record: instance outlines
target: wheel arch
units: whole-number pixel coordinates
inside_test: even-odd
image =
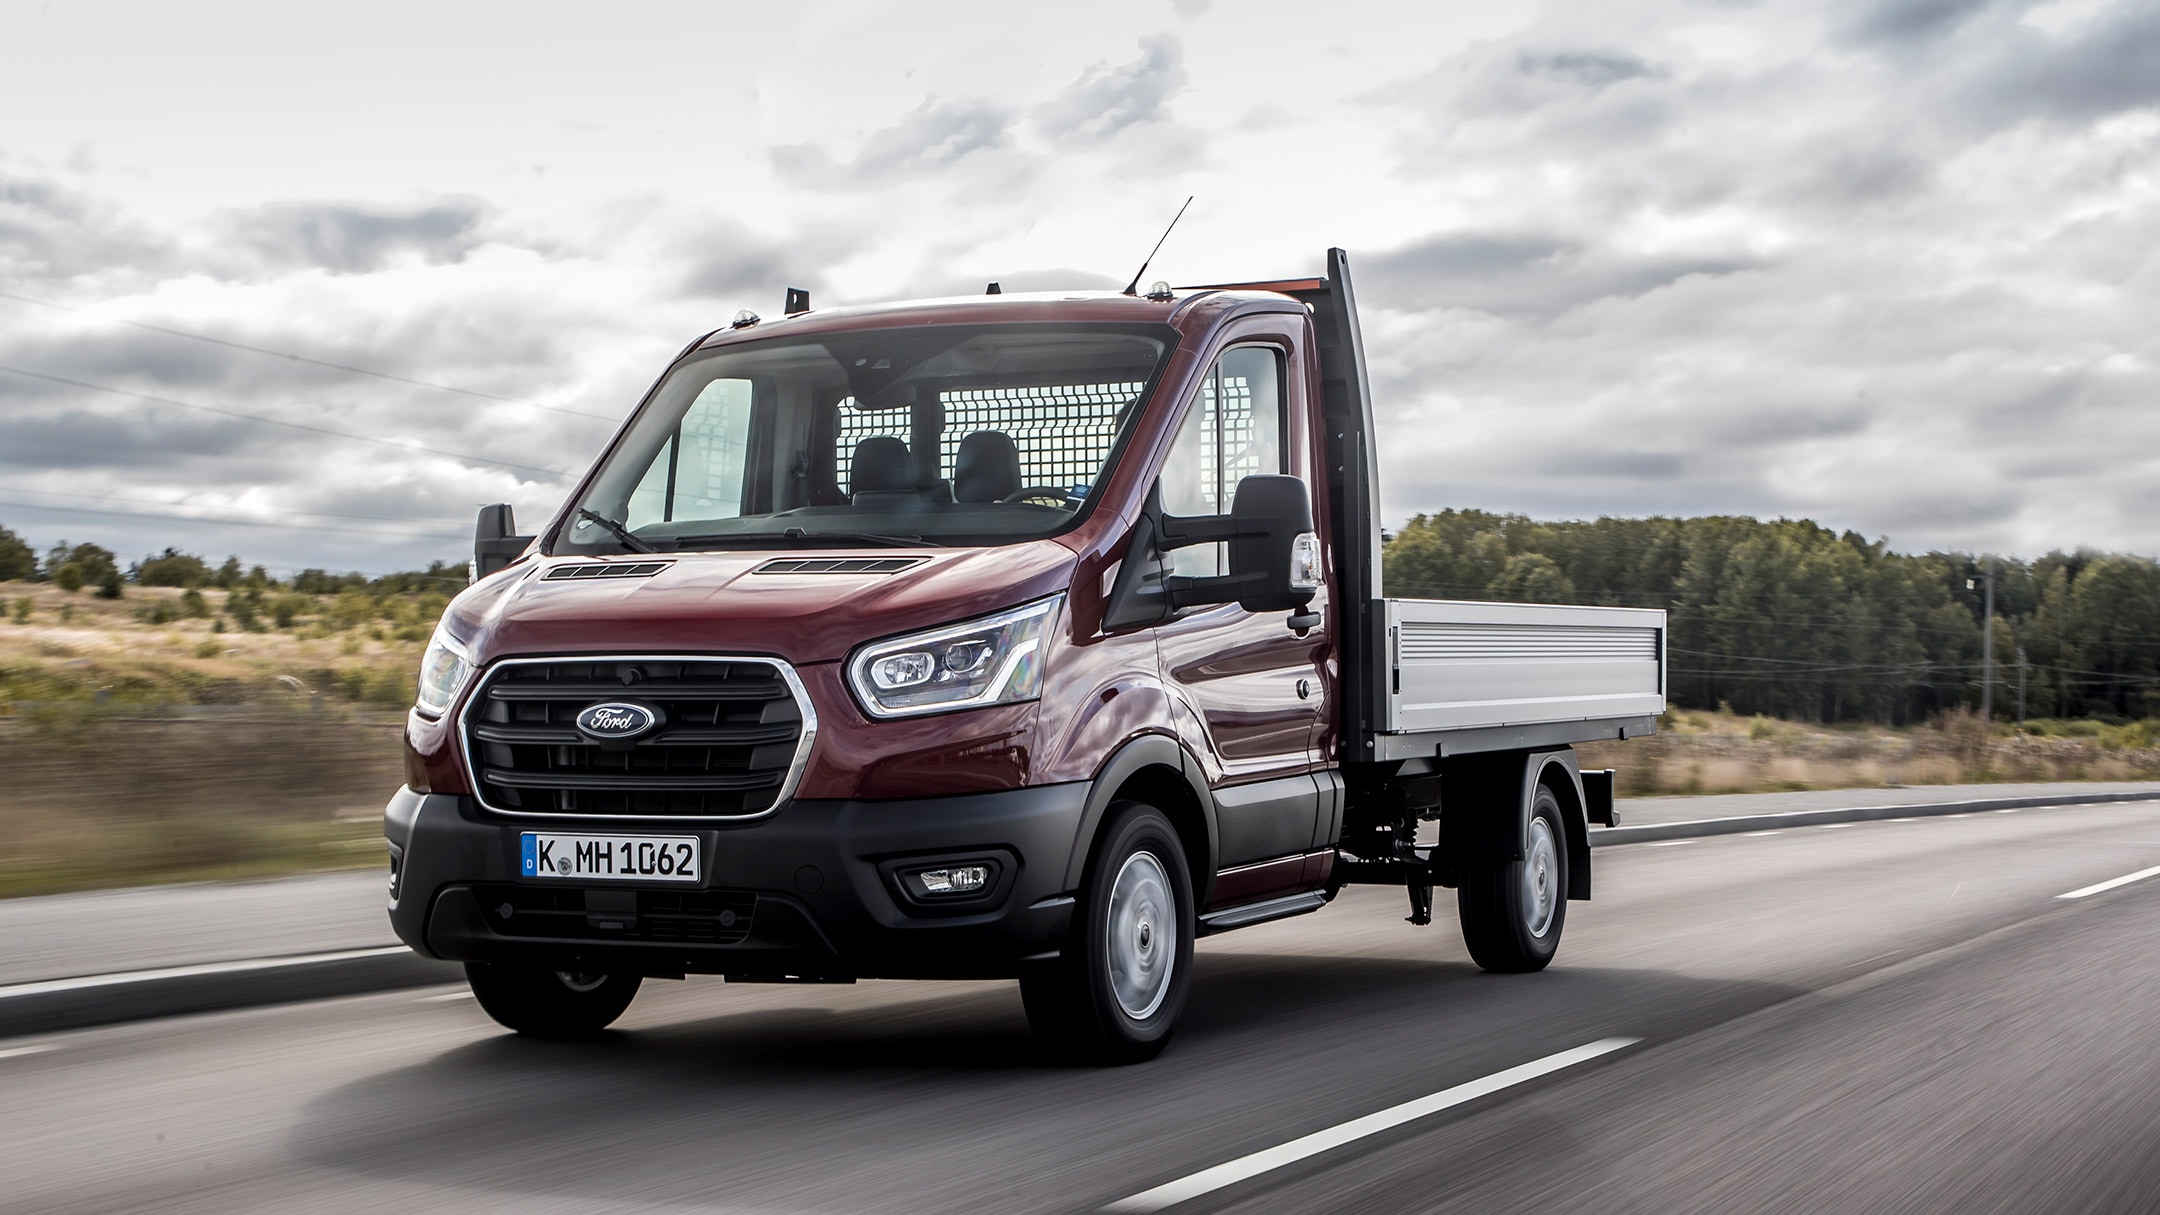
[[[1212,895],[1218,841],[1214,802],[1199,764],[1175,738],[1150,733],[1128,741],[1111,754],[1095,776],[1081,818],[1062,887],[1068,891],[1080,889],[1094,860],[1101,830],[1111,805],[1120,800],[1140,800],[1164,812],[1178,832],[1186,856],[1196,908],[1207,906]]]
[[[1537,751],[1477,754],[1444,761],[1441,769],[1443,834],[1450,851],[1466,861],[1487,862],[1522,860],[1526,834],[1538,787],[1550,788],[1560,804],[1568,857],[1568,898],[1589,899],[1591,890],[1591,861],[1579,764],[1570,747]]]

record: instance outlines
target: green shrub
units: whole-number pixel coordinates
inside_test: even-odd
[[[79,592],[84,584],[84,572],[80,566],[72,562],[62,564],[53,570],[52,577],[54,584],[64,591],[71,593]]]
[[[179,601],[179,610],[181,615],[187,618],[196,619],[208,618],[211,613],[206,599],[198,589],[190,588],[184,592]]]
[[[28,624],[31,619],[34,606],[32,599],[28,597],[22,597],[15,600],[12,610],[12,618],[16,624]]]

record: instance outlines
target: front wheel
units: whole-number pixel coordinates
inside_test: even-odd
[[[1485,970],[1510,974],[1542,970],[1555,955],[1565,921],[1567,884],[1565,836],[1558,799],[1548,786],[1538,785],[1525,834],[1523,859],[1472,866],[1461,875],[1458,887],[1458,907],[1465,942],[1474,961]]]
[[[1195,916],[1189,871],[1175,828],[1160,811],[1137,802],[1112,805],[1100,852],[1078,900],[1074,930],[1058,960],[1023,976],[1020,989],[1031,1028],[1053,1050],[1093,1063],[1128,1063],[1149,1059],[1164,1049],[1182,1009],[1190,983]]]
[[[470,986],[481,1007],[497,1022],[521,1034],[546,1039],[576,1039],[593,1037],[617,1019],[628,1007],[641,985],[641,975],[598,972],[560,971],[537,966],[467,963],[465,968]]]

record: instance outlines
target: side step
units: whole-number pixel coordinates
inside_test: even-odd
[[[1198,935],[1203,936],[1315,911],[1326,905],[1330,898],[1325,891],[1311,891],[1256,902],[1210,912],[1199,917]]]

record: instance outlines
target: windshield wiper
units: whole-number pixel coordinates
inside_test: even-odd
[[[906,547],[943,547],[933,541],[927,541],[923,537],[848,531],[829,531],[811,532],[798,527],[789,527],[783,533],[783,539],[794,541],[825,541],[878,544]]]
[[[636,535],[619,522],[587,509],[579,508],[576,515],[600,526],[609,532],[631,551],[641,553],[654,553],[661,550]]]

